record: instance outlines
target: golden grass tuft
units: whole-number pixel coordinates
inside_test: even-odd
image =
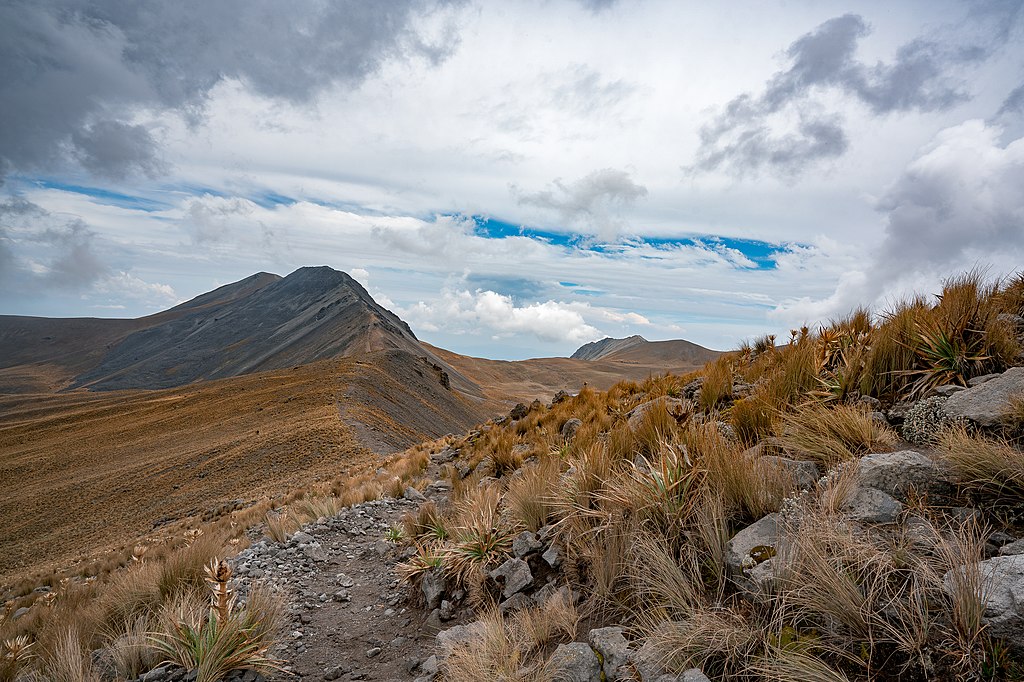
[[[888,427],[872,420],[868,412],[859,406],[843,405],[829,406],[811,403],[783,416],[776,442],[786,450],[801,458],[818,462],[828,467],[867,453],[891,451],[898,441],[895,433]]]
[[[700,389],[700,396],[698,402],[699,408],[706,412],[710,412],[726,401],[732,400],[733,374],[732,359],[729,355],[724,355],[708,365],[703,369],[703,382]]]
[[[548,457],[532,467],[525,468],[521,475],[511,481],[506,492],[505,501],[513,517],[519,521],[527,530],[536,531],[554,520],[556,508],[553,502],[553,497],[558,486],[561,470],[558,458]]]
[[[1024,454],[1009,442],[989,437],[982,434],[973,434],[963,427],[953,427],[942,432],[937,448],[943,462],[950,466],[958,479],[968,486],[993,498],[1019,500],[1024,494]]]

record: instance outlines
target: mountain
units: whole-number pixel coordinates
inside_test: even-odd
[[[338,357],[383,350],[404,350],[415,355],[426,355],[409,326],[373,300],[363,287],[348,275],[327,267],[304,267],[281,279],[237,282],[230,291],[247,293],[224,300],[218,289],[172,309],[177,315],[126,336],[93,368],[77,376],[71,387],[87,387],[94,390],[170,388],[202,380],[224,378]]]
[[[630,348],[640,344],[649,343],[641,336],[636,335],[620,339],[606,337],[598,341],[585,344],[576,350],[570,357],[570,359],[586,360],[598,360],[613,352]]]
[[[698,367],[716,358],[721,353],[685,340],[673,340],[650,342],[638,334],[623,339],[607,338],[583,345],[572,354],[571,359],[638,365],[683,364]]]

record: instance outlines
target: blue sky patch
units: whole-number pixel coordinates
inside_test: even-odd
[[[50,180],[35,179],[30,182],[40,187],[84,195],[94,199],[98,203],[122,208],[152,212],[169,208],[169,204],[139,196],[126,194],[101,188],[91,187]]]

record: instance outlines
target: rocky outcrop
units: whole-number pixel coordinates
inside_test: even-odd
[[[943,410],[949,417],[966,419],[982,427],[998,427],[1008,407],[1011,397],[1024,395],[1024,367],[1014,367],[997,376],[965,390],[953,394],[943,405]]]
[[[984,600],[984,609],[983,622],[988,630],[988,634],[1020,647],[1024,641],[1024,555],[1010,555],[995,557],[979,563],[973,568],[981,573],[981,588],[977,596]],[[954,597],[962,587],[973,586],[974,581],[962,579],[966,570],[961,567],[947,573],[944,578],[945,588]]]
[[[769,587],[774,575],[772,562],[778,550],[778,545],[782,534],[781,517],[777,512],[763,518],[737,533],[726,545],[726,567],[729,577],[743,590],[756,593]]]

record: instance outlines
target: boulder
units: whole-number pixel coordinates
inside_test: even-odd
[[[903,508],[901,503],[886,493],[876,489],[860,486],[841,507],[841,511],[851,520],[867,523],[880,524],[890,524],[896,521]]]
[[[998,426],[1009,405],[1009,400],[1012,396],[1024,394],[1024,367],[1013,367],[999,376],[952,395],[943,406],[944,412],[951,418],[964,418],[984,427]]]
[[[427,499],[420,491],[413,487],[409,486],[404,489],[403,498],[409,501],[416,502],[423,502]]]
[[[956,393],[966,390],[964,386],[953,384],[945,384],[933,388],[929,393],[930,396],[934,396],[949,397]]]
[[[501,566],[490,572],[489,576],[503,587],[503,597],[507,599],[520,592],[533,584],[533,577],[527,562],[517,558],[507,559]]]
[[[481,621],[475,621],[468,624],[460,625],[438,632],[435,639],[435,647],[437,658],[440,662],[444,661],[457,646],[469,646],[484,637],[486,626]]]
[[[710,682],[710,680],[699,668],[691,668],[678,675],[665,674],[657,678],[655,682]]]
[[[548,667],[555,682],[598,682],[601,678],[601,666],[597,655],[591,647],[584,643],[575,642],[567,644],[560,644],[552,655],[548,662]]]
[[[426,573],[423,577],[420,584],[425,603],[425,607],[428,611],[439,607],[445,592],[445,585],[444,578],[437,572],[433,570]]]
[[[567,442],[572,441],[580,427],[582,426],[582,421],[577,418],[569,418],[562,427],[560,433],[562,439]]]
[[[737,533],[726,545],[726,564],[728,575],[739,587],[756,593],[769,586],[773,577],[772,562],[777,550],[781,535],[780,516],[777,512],[763,518]]]
[[[499,610],[503,615],[519,611],[534,608],[536,604],[533,598],[521,592],[520,592],[500,603]]]
[[[913,488],[920,491],[945,492],[949,486],[941,469],[932,459],[915,451],[906,450],[896,452],[868,454],[859,460],[858,471],[858,481],[861,486],[877,489],[905,502],[907,493]]]
[[[676,418],[680,418],[689,412],[692,406],[689,402],[684,402],[682,399],[670,397],[660,397],[655,399],[642,403],[629,412],[627,419],[627,423],[630,429],[635,431],[643,419],[647,412],[660,406],[661,408],[666,410],[668,414]]]
[[[662,663],[662,656],[651,639],[647,639],[639,649],[630,655],[630,664],[634,669],[642,682],[656,682],[661,676],[667,672]]]
[[[535,533],[527,530],[520,533],[513,539],[512,547],[513,555],[517,558],[522,558],[543,548],[543,544],[537,537]]]
[[[514,420],[518,420],[523,418],[529,413],[529,409],[526,405],[522,403],[517,403],[512,409],[509,414],[510,418]]]
[[[588,637],[589,645],[601,655],[601,666],[607,681],[628,679],[628,672],[624,669],[619,671],[629,660],[629,644],[624,635],[624,629],[620,627],[606,627],[591,630]]]
[[[783,469],[792,477],[795,484],[802,489],[808,489],[813,488],[815,484],[821,476],[820,470],[814,462],[794,460],[779,456],[771,455],[765,455],[761,457],[761,461]]]
[[[1024,640],[1024,555],[997,556],[977,564],[981,572],[983,586],[979,595],[984,601],[984,612],[982,621],[987,627],[987,633],[993,637],[1003,639],[1019,648]],[[955,593],[956,572],[964,572],[962,567],[947,573],[944,577],[945,589],[951,594]]]

